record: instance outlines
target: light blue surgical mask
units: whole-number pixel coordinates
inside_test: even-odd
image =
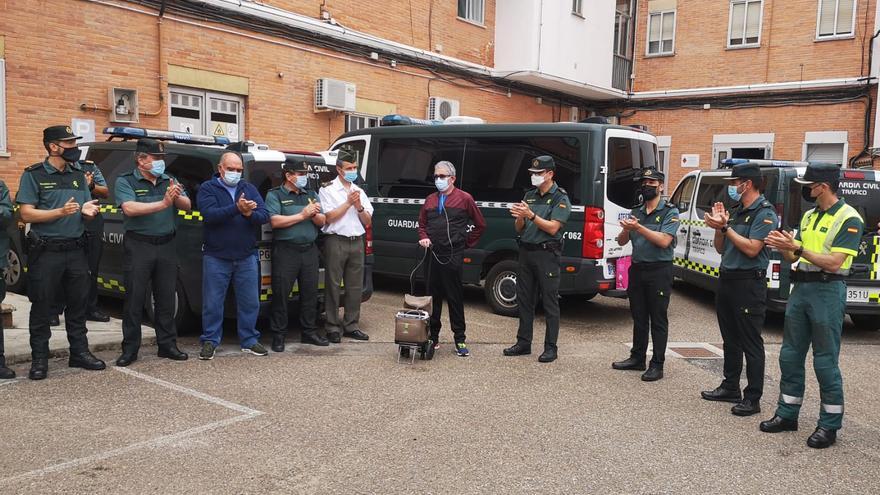
[[[154,160],[152,163],[152,167],[150,173],[155,176],[160,176],[164,173],[165,169],[165,160]]]
[[[731,199],[738,202],[740,201],[742,197],[742,192],[741,194],[738,190],[738,186],[733,185],[729,185],[727,189],[728,194]]]
[[[236,186],[239,182],[241,178],[242,174],[241,172],[226,171],[224,175],[223,179],[226,184],[230,186]]]
[[[296,180],[295,183],[297,188],[300,189],[306,189],[308,185],[308,176],[296,176]]]
[[[355,182],[359,174],[355,171],[346,171],[344,175],[345,180],[346,180],[351,183]]]
[[[441,192],[446,190],[449,186],[449,182],[448,178],[438,178],[436,179],[435,180],[435,185],[437,189]]]

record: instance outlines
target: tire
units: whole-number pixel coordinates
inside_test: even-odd
[[[8,291],[20,294],[24,294],[26,286],[26,275],[24,269],[25,267],[22,256],[14,242],[11,242],[9,251],[7,255],[8,266],[5,272],[5,278],[6,286]]]
[[[880,315],[849,314],[855,326],[862,330],[868,330],[875,331],[880,330]]]
[[[195,323],[195,318],[189,306],[182,284],[178,281],[176,286],[174,308],[174,323],[178,335],[182,335],[187,333],[191,333]],[[147,319],[151,322],[155,322],[154,305],[154,300],[152,294],[152,289],[148,287],[148,293],[144,305],[144,309]],[[199,333],[200,329],[196,328],[194,332]]]
[[[518,316],[518,312],[516,298],[516,279],[518,263],[512,260],[502,260],[494,265],[489,271],[484,283],[484,292],[486,300],[492,309],[494,313],[505,316],[514,317]]]

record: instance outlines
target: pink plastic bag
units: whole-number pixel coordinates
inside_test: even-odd
[[[616,290],[626,290],[628,287],[629,274],[628,274],[631,263],[631,256],[627,256],[616,259],[616,263],[615,271],[616,277]]]

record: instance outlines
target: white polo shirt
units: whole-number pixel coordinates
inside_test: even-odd
[[[365,234],[365,230],[358,216],[357,209],[353,206],[346,210],[345,214],[334,222],[325,224],[322,229],[324,233],[346,236],[359,236]],[[338,176],[326,186],[320,189],[319,196],[323,214],[334,210],[347,201],[348,193]],[[359,191],[361,204],[367,213],[372,216],[374,210],[365,192],[355,184],[351,184],[352,190]]]

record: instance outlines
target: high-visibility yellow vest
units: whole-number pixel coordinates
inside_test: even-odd
[[[800,229],[801,245],[806,250],[823,254],[830,254],[833,242],[845,222],[852,218],[861,218],[858,212],[851,206],[845,203],[833,214],[824,213],[816,208],[808,210],[801,219]],[[817,272],[822,271],[822,269],[803,258],[799,258],[798,271]],[[849,275],[849,270],[854,256],[849,255],[845,260],[836,274]]]

